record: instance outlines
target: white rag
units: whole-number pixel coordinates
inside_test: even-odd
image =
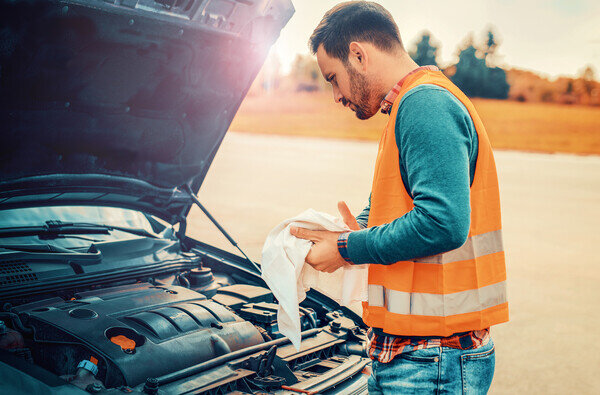
[[[308,209],[297,216],[283,221],[270,232],[263,247],[261,263],[262,277],[275,296],[279,303],[277,320],[280,333],[289,338],[293,345],[299,350],[301,341],[301,329],[299,305],[306,297],[306,291],[310,288],[316,289],[343,305],[349,306],[353,303],[367,300],[367,277],[368,265],[348,265],[331,273],[320,272],[305,263],[305,259],[313,243],[309,240],[301,239],[291,235],[289,226],[293,226],[315,230],[325,230],[339,232],[349,230],[343,220],[325,213],[318,212],[312,209]]]

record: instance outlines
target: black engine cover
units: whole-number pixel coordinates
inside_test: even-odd
[[[153,286],[149,284],[138,284],[80,293],[76,300],[64,302],[56,299],[18,307],[19,312],[29,315],[29,324],[35,328],[33,352],[47,363],[67,367],[56,374],[73,374],[79,360],[92,356],[98,359],[99,372],[97,377],[110,386],[126,385],[135,386],[145,381],[149,377],[156,377],[206,361],[226,353],[261,343],[264,339],[254,325],[242,319],[223,306],[212,301],[197,292],[178,286]],[[119,345],[120,338],[125,344],[135,342],[135,348]]]

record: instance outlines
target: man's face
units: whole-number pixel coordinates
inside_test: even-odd
[[[321,45],[316,52],[317,61],[324,78],[332,85],[335,102],[341,102],[345,107],[349,107],[359,119],[367,119],[376,114],[379,109],[381,98],[377,97],[367,77],[360,72],[349,62],[345,64],[339,59],[329,56]]]

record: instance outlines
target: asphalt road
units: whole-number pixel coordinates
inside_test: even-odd
[[[598,344],[600,323],[600,231],[600,157],[541,154],[501,151],[495,153],[500,181],[505,248],[507,257],[508,285],[511,321],[493,328],[492,335],[496,345],[496,372],[491,392],[497,394],[533,393],[554,394],[600,394],[600,381],[596,375],[600,366],[600,348]],[[366,204],[370,189],[377,144],[369,142],[255,135],[229,132],[226,136],[199,194],[200,200],[250,256],[258,262],[265,237],[276,224],[309,208],[336,214],[337,200],[345,200],[356,215]],[[230,251],[235,251],[199,210],[193,210],[189,223],[189,233],[195,238]]]

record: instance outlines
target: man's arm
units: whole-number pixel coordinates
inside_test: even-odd
[[[388,224],[352,232],[347,237],[347,260],[355,264],[373,263],[387,264],[445,252],[459,247],[467,240],[470,224],[470,165],[469,158],[476,133],[471,120],[463,105],[446,90],[438,87],[418,90],[405,96],[399,111],[396,124],[396,137],[402,165],[406,174],[405,179],[410,187],[410,193],[413,197],[414,209]]]

